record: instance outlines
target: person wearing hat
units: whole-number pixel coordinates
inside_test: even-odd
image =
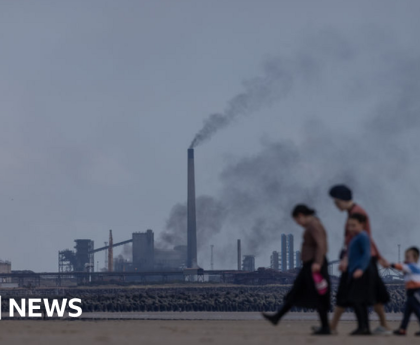
[[[371,287],[373,293],[375,297],[374,311],[379,315],[380,325],[373,333],[376,334],[388,335],[392,334],[390,327],[388,326],[383,305],[389,302],[390,298],[385,285],[379,275],[377,264],[378,262],[385,267],[389,266],[388,262],[382,257],[375,243],[372,238],[370,222],[367,212],[359,205],[354,202],[352,192],[346,185],[335,185],[330,189],[329,194],[334,200],[336,207],[341,211],[346,211],[348,214],[348,218],[353,214],[363,214],[366,218],[365,229],[370,239],[371,251],[371,258],[370,267],[373,278],[373,283]],[[348,290],[346,289],[348,277],[347,267],[348,263],[347,251],[354,234],[347,229],[348,220],[347,218],[345,229],[344,238],[344,245],[340,254],[340,263],[339,268],[342,273],[336,297],[336,306],[330,327],[332,332],[336,332],[337,325],[346,307],[349,307],[347,300]]]

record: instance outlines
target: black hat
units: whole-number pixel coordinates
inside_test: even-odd
[[[352,191],[345,185],[335,185],[330,189],[329,194],[331,197],[345,201],[349,201],[352,200]]]

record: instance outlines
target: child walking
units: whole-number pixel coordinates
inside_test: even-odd
[[[414,312],[420,323],[420,265],[418,264],[420,253],[418,247],[411,247],[405,251],[405,262],[401,264],[400,263],[390,265],[394,268],[404,272],[404,276],[407,298],[402,322],[399,329],[393,332],[396,335],[406,335],[406,331],[409,323],[411,314]],[[420,337],[420,331],[414,334]]]
[[[367,219],[365,215],[358,213],[354,213],[349,216],[347,228],[354,236],[349,245],[348,252],[348,268],[347,301],[350,306],[352,306],[355,312],[358,324],[357,329],[352,332],[351,335],[371,335],[370,330],[368,312],[368,306],[374,305],[374,290],[372,287],[372,275],[370,262],[371,258],[371,245],[369,235],[364,230]]]

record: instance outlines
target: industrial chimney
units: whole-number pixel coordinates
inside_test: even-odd
[[[194,166],[194,149],[190,148],[188,151],[188,190],[187,207],[188,205],[187,214],[187,244],[188,248],[187,257],[187,268],[193,268],[197,267],[197,245],[196,222],[195,183]]]
[[[241,269],[241,241],[239,238],[237,241],[237,268],[239,272]]]
[[[114,264],[113,255],[113,241],[112,230],[109,230],[109,240],[108,257],[108,271],[111,272],[113,271],[113,262]]]

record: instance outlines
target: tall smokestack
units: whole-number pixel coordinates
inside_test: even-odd
[[[112,230],[109,230],[109,240],[108,257],[108,271],[111,272],[113,271],[113,241]]]
[[[214,245],[211,245],[211,270],[215,269],[214,268],[214,262],[213,251]]]
[[[187,213],[187,244],[188,248],[187,259],[187,267],[192,268],[197,267],[197,245],[196,222],[195,185],[194,162],[194,149],[190,148],[188,151],[188,193],[187,206],[188,208]]]
[[[239,272],[241,269],[241,241],[239,238],[237,241],[237,268]]]

